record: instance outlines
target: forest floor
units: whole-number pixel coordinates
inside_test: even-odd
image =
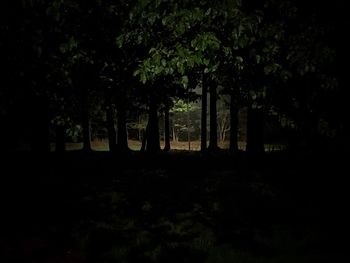
[[[179,141],[175,142],[171,141],[171,148],[175,150],[184,150],[199,151],[200,149],[200,141],[191,141],[190,143],[187,141]],[[93,140],[91,143],[92,149],[96,151],[109,151],[108,140]],[[128,145],[131,150],[136,151],[140,151],[142,142],[137,140],[128,140]],[[70,151],[73,150],[78,150],[82,149],[83,145],[82,143],[66,143],[66,150]],[[219,146],[224,149],[227,149],[229,145],[229,141],[227,141],[219,143]],[[245,148],[245,143],[242,141],[239,145],[242,150]],[[164,141],[160,141],[161,148],[165,147],[164,146]],[[52,144],[51,149],[53,151],[55,150],[55,146],[56,145]]]
[[[178,142],[171,141],[171,149],[178,150],[182,150],[199,151],[201,142],[197,140],[195,141],[176,141]],[[109,151],[108,140],[96,140],[96,139],[91,142],[92,149],[96,151]],[[268,144],[265,144],[265,151],[271,151],[282,150],[286,147],[282,144],[276,143],[272,143]],[[128,145],[131,150],[136,151],[140,150],[141,146],[141,141],[135,140],[128,140]],[[74,150],[78,150],[82,149],[83,145],[82,143],[66,143],[66,150],[69,151]],[[223,149],[229,149],[229,141],[218,142],[218,146]],[[243,140],[238,143],[239,150],[245,150],[246,144]],[[161,148],[165,147],[164,146],[164,141],[160,141]],[[50,150],[55,151],[55,146],[53,143]]]
[[[181,151],[151,155],[133,152],[122,156],[114,155],[108,152],[90,152],[71,151],[63,155],[53,154],[43,156],[15,153],[4,158],[1,186],[0,262],[56,263],[61,262],[192,262],[219,263],[336,262],[343,250],[339,237],[347,223],[343,216],[346,188],[342,181],[344,165],[339,158],[328,156],[288,155],[284,153],[270,153],[259,159],[251,159],[243,153],[233,156],[223,153],[209,154]]]

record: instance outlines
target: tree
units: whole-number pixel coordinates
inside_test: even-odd
[[[202,87],[202,92],[201,103],[202,101],[201,110],[202,110],[201,115],[201,150],[202,152],[206,150],[207,148],[207,81],[205,76],[203,76]]]
[[[210,91],[210,137],[208,150],[214,151],[218,149],[217,138],[217,89],[216,84],[212,82],[209,89]]]
[[[170,111],[173,115],[173,142],[178,141],[178,136],[179,138],[178,132],[181,131],[185,131],[188,143],[188,147],[190,151],[191,149],[191,133],[194,129],[191,118],[191,114],[195,113],[198,109],[196,105],[191,102],[187,102],[181,99],[177,99],[179,100],[174,101],[174,105]],[[174,116],[175,115],[177,115],[177,117]],[[177,131],[178,128],[179,131]]]
[[[231,125],[230,120],[230,110],[227,108],[230,106],[230,102],[227,102],[225,97],[224,96],[219,100],[218,101],[218,111],[217,109],[218,115],[217,117],[218,121],[218,130],[219,140],[220,142],[224,142],[226,139],[227,132],[231,130],[230,125]]]
[[[166,99],[164,103],[164,139],[165,143],[164,150],[165,152],[169,151],[171,147],[170,142],[170,116],[169,116],[170,111],[169,100]]]
[[[321,23],[322,19],[312,6],[307,9],[312,15],[307,17],[301,12],[306,12],[301,3],[266,1],[215,1],[214,5],[209,1],[158,1],[140,0],[132,3],[108,1],[89,1],[84,4],[68,0],[56,0],[49,3],[39,0],[12,4],[1,20],[1,48],[7,74],[6,79],[17,86],[13,92],[8,87],[1,92],[10,98],[2,107],[2,117],[7,124],[12,116],[21,116],[25,121],[15,124],[17,131],[23,122],[23,137],[28,133],[33,134],[29,140],[37,151],[48,150],[50,120],[56,135],[57,149],[64,149],[64,140],[70,128],[80,124],[76,114],[79,105],[81,114],[80,121],[85,149],[90,149],[91,127],[94,134],[99,122],[106,121],[111,151],[118,148],[123,151],[128,150],[127,117],[134,114],[131,109],[141,112],[147,110],[149,116],[145,139],[145,147],[152,151],[160,151],[158,119],[160,112],[164,112],[166,150],[170,149],[170,118],[168,114],[172,100],[195,101],[194,90],[199,86],[202,90],[202,105],[201,144],[202,150],[207,150],[207,94],[210,93],[210,149],[217,149],[217,127],[222,138],[227,127],[217,110],[217,96],[230,95],[230,147],[232,152],[237,151],[237,113],[240,107],[248,107],[248,152],[257,153],[264,151],[263,133],[264,119],[278,118],[282,126],[299,141],[307,141],[307,145],[315,145],[341,130],[340,123],[333,120],[335,110],[321,106],[339,97],[338,77],[334,69],[334,41],[328,41],[335,30]],[[15,12],[19,18],[11,19]]]

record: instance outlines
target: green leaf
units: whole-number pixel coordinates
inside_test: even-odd
[[[139,70],[135,70],[133,74],[134,77],[140,74],[140,70],[138,69]]]
[[[259,64],[261,59],[261,56],[260,55],[256,55],[256,60],[257,64]]]
[[[231,48],[227,47],[223,47],[223,49],[225,56],[231,56],[232,52]]]
[[[167,17],[164,17],[162,20],[162,24],[164,27],[167,23]]]
[[[186,76],[182,76],[182,85],[186,88],[187,88],[189,80],[187,76],[185,75]]]
[[[212,9],[210,8],[206,11],[205,16],[209,16],[211,13]]]
[[[143,84],[145,84],[147,81],[147,77],[145,72],[141,72],[140,79]]]
[[[151,54],[157,51],[156,48],[151,48],[149,51],[150,56]]]
[[[240,56],[236,56],[236,60],[242,63],[243,62],[243,58]]]
[[[203,59],[203,64],[206,66],[208,66],[210,62],[209,59]]]
[[[166,65],[166,60],[165,59],[161,59],[161,63],[164,68]]]
[[[180,74],[184,74],[185,71],[183,63],[178,63],[178,71]]]
[[[116,44],[118,48],[121,48],[123,46],[124,42],[124,35],[121,35],[117,37],[116,40]]]

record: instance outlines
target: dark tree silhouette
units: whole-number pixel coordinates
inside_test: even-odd
[[[208,84],[206,76],[203,75],[202,82],[202,88],[201,107],[201,151],[205,151],[207,148],[207,90]]]
[[[249,108],[248,106],[247,121],[247,141],[246,150],[249,154],[256,155],[262,154],[264,152],[263,133],[263,113],[262,109],[253,108],[251,105]]]
[[[166,99],[164,101],[164,144],[165,142],[164,149],[162,149],[166,152],[170,150],[171,147],[170,142],[170,125],[169,110],[170,112],[169,105],[169,101],[170,100]]]
[[[118,99],[117,108],[117,142],[118,150],[124,152],[128,150],[128,146],[127,127],[127,118],[126,120],[127,115],[125,103],[125,97],[121,95]]]
[[[150,97],[149,108],[149,118],[146,131],[146,151],[152,153],[160,151],[160,139],[159,135],[158,118],[158,106],[156,100],[155,95],[151,95]]]
[[[231,153],[237,153],[238,151],[238,108],[236,102],[235,95],[233,92],[230,97],[230,142],[229,149]]]
[[[106,99],[107,103],[106,108],[106,120],[107,124],[108,136],[109,150],[113,152],[115,152],[116,151],[117,143],[116,137],[115,120],[114,116],[115,114],[114,106],[111,101],[112,99],[111,92],[109,92],[107,97]]]
[[[217,90],[216,83],[214,82],[210,82],[210,88],[209,86],[210,96],[210,137],[208,150],[214,151],[218,149],[217,138]]]

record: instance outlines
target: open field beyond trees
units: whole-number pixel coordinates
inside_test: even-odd
[[[171,149],[176,150],[181,150],[200,151],[200,141],[191,141],[190,143],[187,141],[181,141],[175,142],[171,141]],[[109,151],[108,142],[107,140],[95,140],[91,142],[92,149],[96,151]],[[265,151],[279,151],[285,149],[285,145],[276,143],[277,144],[265,144]],[[128,140],[128,145],[131,150],[135,151],[139,151],[141,147],[141,141],[135,140]],[[83,147],[83,143],[66,143],[66,150],[70,151],[71,150],[81,150]],[[221,149],[229,149],[229,141],[224,142],[219,142],[218,145]],[[238,144],[239,150],[244,151],[246,146],[246,142],[239,142]],[[53,143],[51,146],[51,151],[55,151],[55,146]],[[161,148],[165,147],[164,146],[164,141],[160,141]]]

